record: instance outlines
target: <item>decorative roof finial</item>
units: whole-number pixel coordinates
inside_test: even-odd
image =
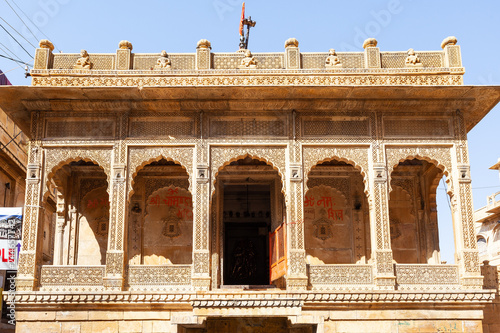
[[[252,21],[250,16],[247,18],[245,18],[245,2],[243,2],[242,6],[242,10],[239,28],[240,40],[239,49],[241,50],[248,49],[249,37],[250,27],[254,27],[256,25],[256,21]],[[244,26],[246,25],[247,26],[246,37],[244,31]]]

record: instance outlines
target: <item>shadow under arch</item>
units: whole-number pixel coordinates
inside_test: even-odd
[[[50,193],[50,181],[56,177],[58,171],[62,169],[64,166],[69,165],[73,162],[77,162],[81,161],[86,162],[91,162],[98,166],[102,170],[106,176],[108,186],[106,190],[110,195],[109,185],[110,183],[110,175],[108,170],[103,167],[95,160],[91,158],[86,157],[74,156],[76,157],[71,157],[61,161],[56,165],[52,169],[47,175],[45,181],[45,185],[46,187],[43,195],[44,201]],[[62,186],[56,184],[56,188],[59,190],[62,190]]]
[[[307,184],[309,180],[309,177],[311,170],[319,165],[330,162],[343,162],[350,165],[360,172],[363,179],[364,189],[364,193],[368,199],[369,197],[369,186],[367,173],[363,169],[363,167],[354,161],[349,159],[336,156],[332,156],[318,161],[313,165],[304,171],[304,194],[309,189]]]
[[[249,154],[251,153],[246,153],[230,159],[217,168],[217,170],[213,172],[212,187],[212,197],[213,197],[217,183],[217,179],[219,174],[224,168],[232,163],[240,160],[244,160],[248,158],[262,162],[263,162],[272,167],[278,174],[280,178],[281,186],[281,193],[285,196],[285,186],[284,177],[282,171],[270,161],[268,159],[255,155]]]
[[[405,157],[398,160],[396,164],[392,165],[388,165],[388,171],[387,169],[389,192],[393,191],[392,190],[391,181],[391,176],[395,168],[403,162],[415,159],[421,161],[425,161],[431,164],[437,168],[441,170],[442,174],[446,177],[446,183],[448,186],[448,194],[452,199],[453,195],[451,177],[450,172],[445,166],[435,159],[417,154],[413,155],[409,155]],[[441,178],[441,177],[437,180],[436,189]]]
[[[157,162],[163,159],[169,162],[172,162],[177,165],[181,166],[183,170],[187,173],[188,177],[188,191],[192,193],[192,183],[190,179],[191,175],[188,169],[179,161],[161,154],[157,156],[146,160],[137,166],[135,170],[130,170],[128,180],[129,178],[129,184],[128,201],[129,203],[132,197],[135,192],[134,187],[136,178],[139,172],[147,166],[153,162]]]

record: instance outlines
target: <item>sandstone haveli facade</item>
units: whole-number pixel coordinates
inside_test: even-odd
[[[287,39],[283,53],[216,53],[208,40],[199,40],[195,53],[132,53],[132,43],[123,40],[114,54],[100,54],[84,51],[73,54],[55,54],[49,40],[41,41],[31,73],[33,86],[0,88],[0,106],[30,138],[23,243],[15,297],[19,332],[111,331],[194,332],[274,331],[279,332],[350,332],[355,331],[398,332],[451,330],[476,332],[482,330],[483,309],[494,302],[496,291],[484,288],[474,228],[467,134],[500,99],[499,86],[463,86],[464,70],[456,38],[445,38],[440,51],[382,52],[373,38],[366,41],[362,52],[301,53],[297,39]],[[439,251],[436,187],[445,176],[451,201],[457,264],[442,264]]]

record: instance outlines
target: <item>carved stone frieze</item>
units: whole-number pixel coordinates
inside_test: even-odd
[[[344,71],[347,73],[356,72],[347,68],[341,68],[333,76],[313,75],[276,75],[272,76],[255,74],[244,78],[236,76],[204,76],[144,77],[117,77],[113,76],[89,77],[72,77],[72,70],[49,70],[54,74],[60,74],[56,76],[37,76],[32,78],[32,86],[138,86],[142,87],[149,86],[243,86],[266,86],[271,85],[284,86],[299,85],[308,86],[312,85],[319,86],[344,85],[342,86],[364,85],[368,86],[381,85],[463,85],[463,79],[461,73],[447,75],[431,73],[424,75],[406,75],[402,76],[392,75],[341,75]],[[133,71],[134,75],[146,74],[150,76],[150,72]],[[378,74],[376,69],[370,69],[371,72]],[[107,74],[115,71],[102,71]],[[42,74],[41,70],[33,70],[38,72]],[[199,74],[194,70],[192,74]],[[127,71],[122,71],[124,76]],[[398,73],[404,70],[398,69]]]
[[[459,271],[457,265],[429,265],[425,264],[417,265],[412,265],[399,264],[395,265],[396,281],[398,285],[424,285],[428,284],[433,285],[459,285]]]
[[[335,285],[352,285],[373,284],[373,269],[372,265],[309,265],[309,280],[313,288],[317,285],[321,285],[325,284],[335,288]]]
[[[85,286],[100,286],[102,289],[103,283],[103,279],[105,270],[104,266],[97,267],[95,266],[42,266],[41,272],[40,283],[41,290],[50,291],[62,291],[75,290],[70,288],[76,286],[82,288]],[[88,291],[93,290],[89,288]]]
[[[170,265],[148,266],[143,265],[139,266],[129,266],[129,283],[131,287],[146,286],[153,288],[156,286],[173,285],[190,285],[191,281],[191,265]]]

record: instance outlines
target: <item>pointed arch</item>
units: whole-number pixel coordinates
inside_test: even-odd
[[[451,173],[452,168],[450,148],[448,147],[437,147],[433,148],[417,147],[392,147],[390,146],[386,148],[387,168],[389,191],[392,191],[391,184],[391,176],[394,169],[396,167],[402,162],[409,160],[416,159],[428,162],[432,164],[436,167],[441,170],[446,178],[446,182],[448,185],[448,194],[453,198],[453,185]]]
[[[188,169],[180,161],[170,157],[160,154],[160,155],[144,160],[137,165],[130,166],[129,177],[128,176],[129,182],[129,188],[128,199],[129,201],[135,191],[134,188],[135,180],[139,172],[147,166],[153,162],[157,162],[163,159],[169,162],[172,162],[181,167],[187,173],[188,177],[188,184],[189,182],[188,190],[192,193],[192,183],[190,180],[190,173]]]
[[[211,149],[212,191],[212,195],[215,190],[216,179],[219,172],[226,166],[235,161],[249,157],[264,162],[274,168],[278,173],[280,177],[282,186],[282,193],[285,193],[286,183],[285,171],[286,167],[286,147],[276,146],[278,147],[257,148],[240,146],[241,147],[214,147]]]
[[[47,162],[46,166],[48,173],[45,178],[45,183],[46,187],[43,195],[44,201],[49,196],[50,188],[50,184],[51,180],[56,179],[56,173],[60,170],[65,166],[73,162],[77,162],[82,161],[87,162],[91,162],[97,165],[106,175],[108,186],[107,191],[109,195],[110,173],[109,165],[104,166],[100,164],[100,159],[94,158],[91,156],[85,156],[85,154],[76,154],[73,156],[67,157],[64,159],[60,160],[56,163],[51,163]],[[62,185],[57,183],[57,180],[55,183],[57,189],[62,191]]]
[[[364,188],[364,192],[367,197],[369,197],[368,166],[368,153],[369,151],[368,147],[352,146],[354,147],[319,147],[305,146],[303,149],[304,171],[304,177],[305,191],[307,191],[307,183],[310,171],[315,166],[322,163],[332,161],[337,161],[344,162],[351,165],[360,172],[363,178]]]

